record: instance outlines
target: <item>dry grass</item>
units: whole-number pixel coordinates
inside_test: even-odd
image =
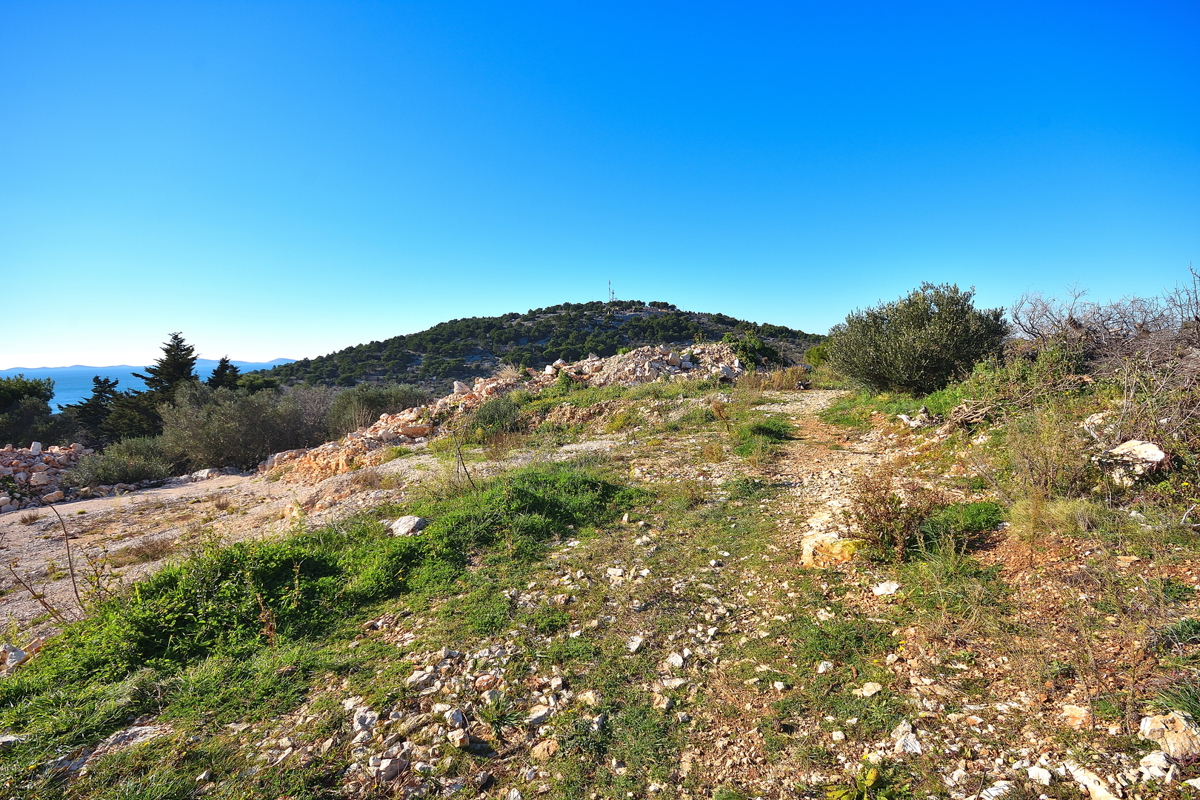
[[[524,445],[528,438],[526,434],[514,432],[498,432],[489,436],[484,444],[484,456],[491,461],[499,461],[508,458],[512,451]]]
[[[494,377],[504,380],[518,380],[522,375],[522,371],[514,365],[510,364],[503,364],[494,372]]]
[[[740,377],[737,382],[737,388],[761,391],[793,391],[799,388],[806,388],[808,381],[808,370],[802,367],[790,367],[770,372],[760,372],[748,373]]]
[[[383,475],[377,468],[363,468],[353,473],[351,477],[351,482],[356,489],[361,490],[372,490],[382,488],[384,484]]]
[[[110,554],[109,559],[111,566],[117,567],[134,564],[151,562],[161,560],[176,551],[177,545],[173,539],[165,537],[143,540]]]
[[[30,525],[42,519],[43,515],[33,511],[22,514],[17,520],[20,525]]]

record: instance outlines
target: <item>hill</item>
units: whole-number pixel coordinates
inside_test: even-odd
[[[573,362],[593,353],[604,358],[624,349],[652,345],[681,345],[720,340],[728,333],[751,332],[779,352],[786,361],[798,361],[806,348],[824,340],[822,336],[775,325],[747,322],[723,314],[684,311],[667,302],[626,301],[570,303],[499,316],[457,319],[442,323],[424,331],[346,348],[341,351],[264,370],[263,374],[286,382],[350,386],[366,381],[393,381],[438,386],[489,374],[502,363],[538,368],[560,359]]]

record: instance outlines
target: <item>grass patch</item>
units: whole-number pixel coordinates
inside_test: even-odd
[[[368,663],[375,682],[386,682],[389,672],[374,674],[381,659],[398,659],[395,648],[370,643],[351,649],[362,619],[385,600],[402,596],[437,598],[460,592],[470,563],[506,564],[517,571],[539,559],[553,540],[581,534],[620,515],[638,496],[609,481],[595,462],[533,466],[481,483],[473,491],[443,487],[402,507],[383,509],[382,514],[414,513],[431,520],[422,536],[393,537],[374,519],[363,517],[271,541],[255,541],[205,548],[96,606],[88,619],[70,625],[29,664],[0,684],[0,728],[27,738],[7,751],[0,767],[0,780],[36,797],[182,797],[194,794],[197,762],[191,753],[208,751],[211,760],[229,760],[218,741],[224,722],[272,718],[297,708],[313,688],[328,685],[328,673],[352,674]],[[199,744],[176,748],[181,757],[144,759],[133,753],[116,758],[100,773],[127,781],[104,787],[62,783],[39,767],[61,754],[92,744],[144,713],[179,722],[183,729],[209,733]],[[320,796],[332,773],[323,758],[308,766],[237,781],[245,796],[277,796],[284,788],[297,796]],[[507,598],[477,587],[468,594],[466,623],[480,632],[501,629],[511,621]],[[562,611],[544,610],[525,620],[539,633],[558,631],[567,623]],[[586,658],[587,653],[562,652],[561,659]],[[138,753],[157,753],[150,745]]]

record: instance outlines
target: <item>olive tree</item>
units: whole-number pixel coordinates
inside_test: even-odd
[[[961,291],[956,285],[925,283],[901,299],[854,312],[831,330],[826,346],[830,364],[852,381],[874,392],[893,391],[926,394],[942,389],[951,381],[968,373],[977,362],[1000,354],[1009,329],[1002,308],[979,310],[973,304],[974,290]]]

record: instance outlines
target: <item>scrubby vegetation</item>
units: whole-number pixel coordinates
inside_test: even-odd
[[[450,382],[489,374],[502,362],[539,368],[560,358],[572,362],[594,353],[604,358],[636,347],[665,344],[683,345],[707,341],[731,341],[748,364],[777,363],[797,358],[806,348],[821,341],[824,337],[774,325],[748,322],[717,313],[711,314],[682,311],[669,303],[630,301],[570,303],[501,316],[451,320],[422,332],[347,348],[332,354],[276,367],[265,374],[290,383],[302,382],[351,387],[364,380],[419,382],[446,389]]]
[[[938,349],[936,365],[917,362],[905,348],[883,352],[891,376],[878,382],[834,373],[836,336],[816,374],[856,386],[816,417],[832,394],[795,391],[815,374],[795,368],[743,377],[735,386],[688,382],[590,388],[568,378],[538,394],[517,390],[454,419],[451,433],[410,455],[430,478],[399,490],[372,468],[355,471],[345,484],[400,499],[332,525],[307,527],[302,514],[283,538],[221,546],[200,535],[178,561],[135,587],[95,593],[91,613],[0,686],[0,725],[23,737],[6,752],[0,775],[13,790],[40,797],[191,796],[202,773],[207,797],[376,795],[403,790],[548,797],[824,797],[1079,796],[1067,762],[1133,783],[1129,796],[1184,797],[1179,780],[1199,775],[1192,759],[1175,758],[1172,782],[1138,775],[1138,762],[1154,745],[1136,738],[1140,717],[1159,710],[1200,710],[1200,601],[1197,594],[1200,419],[1195,288],[1160,299],[1105,306],[1029,298],[1013,306],[1014,337],[1001,348]],[[265,418],[314,388],[249,389],[182,387],[164,413],[163,445],[177,423],[219,438],[237,427],[221,415],[258,408]],[[920,307],[897,315],[926,343],[959,328],[934,318],[949,307],[989,337],[1005,326],[999,312],[975,312],[968,292],[927,286],[902,300]],[[105,756],[69,780],[54,766],[142,715],[173,727],[167,738]],[[414,746],[397,782],[366,776],[370,760],[406,737]],[[346,413],[376,414],[375,399],[408,402],[411,389],[344,392]],[[1161,447],[1163,459],[1137,464],[1110,452],[1131,439]],[[358,702],[390,720],[364,739],[346,715]],[[411,513],[429,521],[418,536],[392,536],[379,522]],[[608,449],[606,459],[551,465],[567,444]],[[471,719],[466,746],[450,746],[452,704]]]
[[[873,391],[902,391],[926,394],[942,388],[951,381],[969,372],[975,363],[999,354],[1008,331],[1002,309],[978,310],[973,305],[973,291],[962,291],[957,286],[924,284],[903,299],[851,313],[844,322],[832,328],[825,352],[821,354],[831,365],[856,383]]]
[[[165,451],[160,440],[156,438],[147,437],[128,439],[113,445],[102,452],[84,456],[75,467],[67,471],[64,478],[65,485],[78,487],[137,483],[143,481],[163,481],[175,474],[177,465]]]
[[[136,586],[101,599],[84,620],[70,625],[29,667],[0,682],[0,726],[22,737],[0,763],[0,782],[34,797],[127,797],[156,787],[170,797],[185,796],[195,788],[194,774],[233,756],[228,742],[209,741],[180,760],[123,766],[127,787],[104,770],[80,786],[63,785],[58,774],[38,766],[127,725],[130,719],[148,711],[185,731],[211,736],[248,713],[258,715],[290,711],[304,698],[309,680],[320,681],[321,674],[352,675],[377,652],[349,648],[364,613],[379,601],[409,594],[417,605],[456,593],[468,562],[476,558],[516,573],[539,560],[548,544],[564,536],[586,536],[627,509],[641,496],[614,483],[598,464],[581,463],[525,469],[477,486],[444,484],[405,507],[380,511],[421,513],[432,521],[422,537],[392,538],[376,520],[364,516],[318,530],[299,529],[283,539],[204,548]],[[331,767],[320,761],[286,776],[266,775],[231,787],[237,797],[271,789],[321,793]]]

